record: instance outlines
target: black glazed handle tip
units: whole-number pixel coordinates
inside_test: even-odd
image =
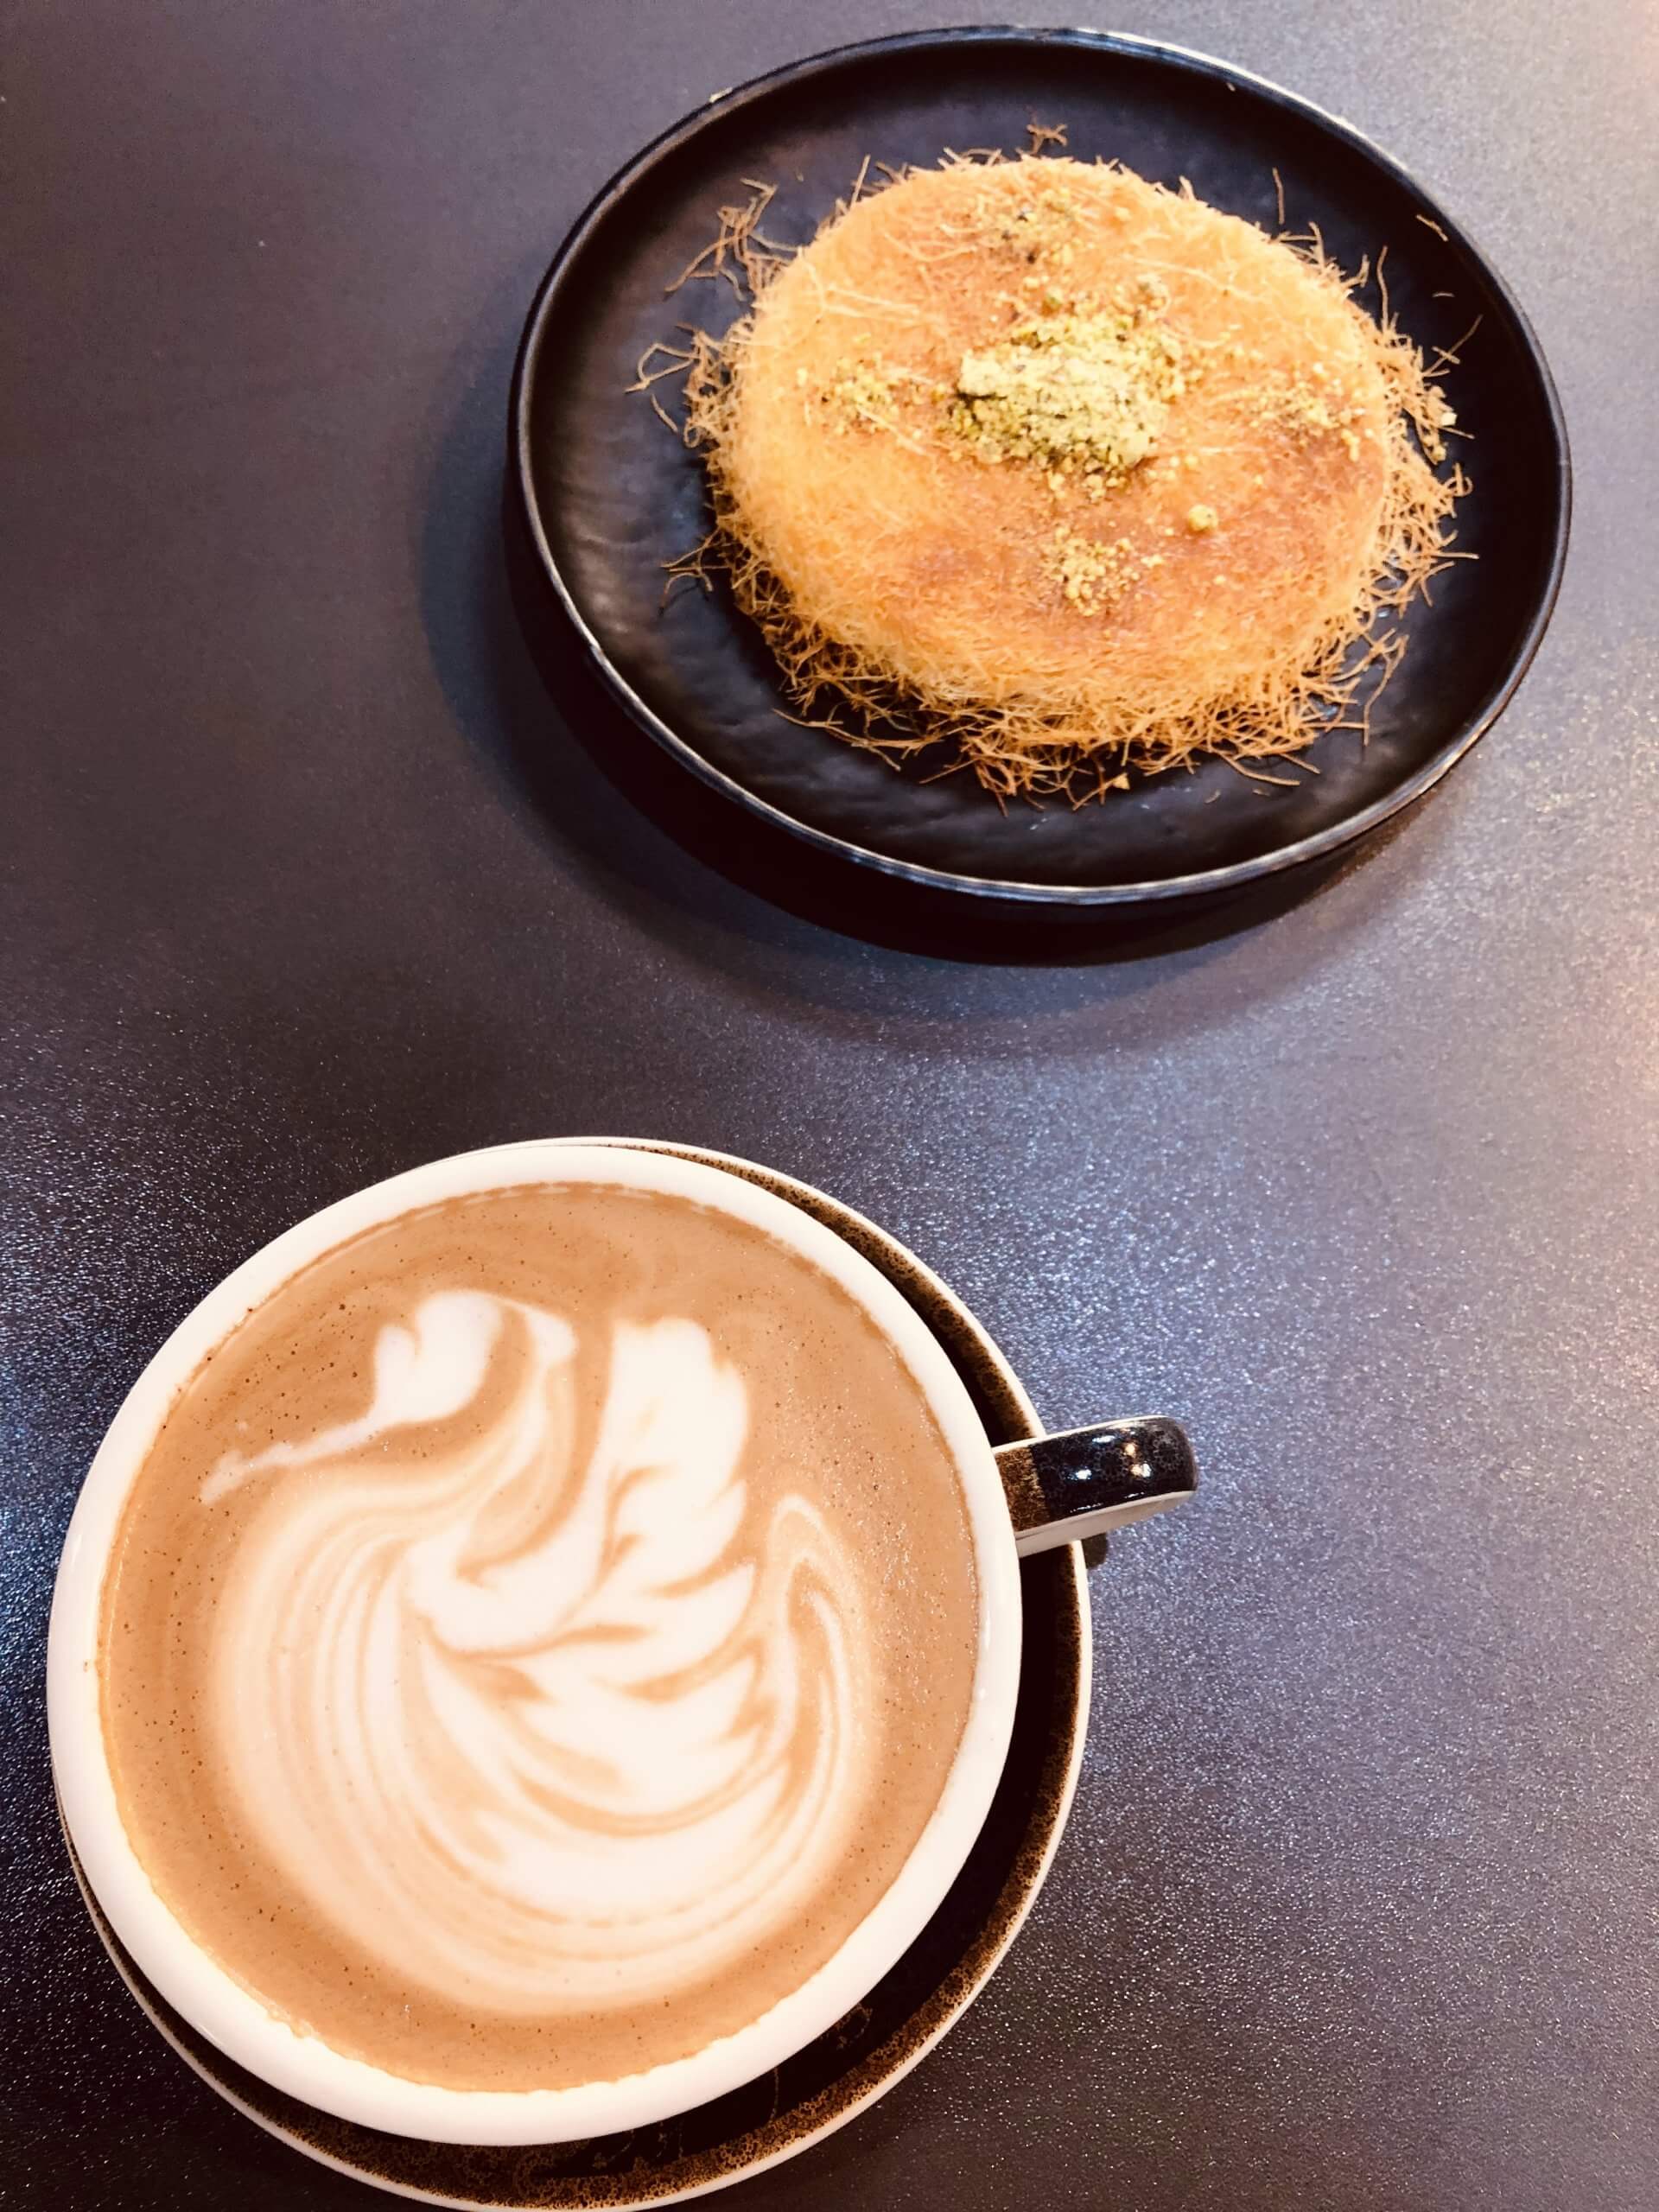
[[[1148,1416],[1113,1421],[998,1447],[995,1454],[1003,1473],[1016,1533],[1016,1547],[1021,1556],[1122,1528],[1185,1502],[1196,1490],[1198,1472],[1190,1441],[1179,1424],[1165,1417]]]

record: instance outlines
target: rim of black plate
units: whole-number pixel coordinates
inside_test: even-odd
[[[640,149],[593,198],[565,238],[538,286],[516,357],[509,406],[509,467],[543,573],[607,690],[640,728],[702,782],[793,836],[857,865],[932,888],[975,897],[1064,907],[1121,906],[1222,894],[1336,853],[1366,836],[1433,789],[1497,719],[1533,661],[1556,603],[1566,558],[1572,510],[1572,472],[1566,423],[1555,385],[1532,325],[1507,283],[1469,232],[1406,168],[1349,123],[1266,79],[1198,51],[1125,33],[1003,24],[958,27],[849,42],[792,62],[716,94]],[[775,806],[710,761],[658,715],[622,676],[581,612],[543,528],[531,463],[529,406],[541,348],[556,316],[561,283],[600,223],[664,156],[695,137],[714,112],[726,113],[853,59],[930,47],[1001,43],[1007,41],[1118,52],[1245,88],[1350,144],[1414,195],[1421,207],[1473,261],[1512,319],[1545,402],[1554,451],[1558,505],[1548,575],[1517,651],[1503,677],[1426,765],[1395,790],[1336,824],[1249,861],[1176,876],[1109,885],[1051,885],[958,874],[905,861],[817,829]]]

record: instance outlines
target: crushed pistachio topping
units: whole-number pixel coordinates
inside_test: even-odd
[[[1438,465],[1444,460],[1446,451],[1444,433],[1455,428],[1458,418],[1453,410],[1446,404],[1441,390],[1431,385],[1427,392],[1427,409],[1417,426],[1420,443],[1426,459],[1433,465]]]
[[[1056,529],[1045,556],[1044,568],[1070,606],[1083,615],[1097,615],[1123,596],[1150,570],[1164,564],[1161,554],[1138,555],[1128,537],[1105,542],[1077,533],[1063,523]]]
[[[849,429],[891,429],[897,420],[899,404],[898,378],[878,361],[845,359],[838,363],[833,378],[819,395],[820,401],[832,410],[836,434],[844,435]]]
[[[1180,341],[1156,320],[1160,301],[1154,293],[1128,311],[1077,307],[1027,318],[995,344],[963,353],[947,417],[948,429],[987,463],[1033,461],[1053,479],[1080,478],[1093,498],[1118,485],[1154,452],[1171,403],[1185,389]]]
[[[1035,190],[996,226],[996,237],[1030,263],[1052,255],[1063,267],[1070,263],[1073,255],[1068,235],[1078,221],[1075,195],[1061,186],[1044,186]]]
[[[1333,436],[1351,459],[1357,459],[1364,411],[1317,360],[1293,375],[1279,374],[1249,391],[1247,410],[1255,423],[1283,430],[1299,445],[1317,435]]]

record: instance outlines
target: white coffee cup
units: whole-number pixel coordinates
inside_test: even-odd
[[[564,2141],[645,2126],[719,2096],[766,2072],[834,2024],[897,1962],[944,1899],[982,1827],[1005,1760],[1015,1703],[1021,1642],[1020,1578],[1005,1477],[956,1370],[931,1332],[894,1287],[841,1236],[771,1192],[713,1166],[655,1150],[543,1141],[466,1154],[420,1167],[340,1201],[282,1235],[227,1277],[176,1329],[132,1387],[94,1459],[68,1529],[50,1624],[48,1692],[52,1757],[62,1817],[87,1883],[118,1940],[163,1999],[232,2060],[280,2090],[345,2120],[429,2141],[503,2145]],[[124,1503],[162,1424],[186,1381],[249,1313],[324,1252],[411,1209],[527,1181],[552,1185],[604,1183],[689,1198],[760,1229],[810,1260],[864,1308],[920,1386],[959,1470],[979,1595],[978,1650],[966,1725],[938,1801],[896,1878],[826,1963],[756,2019],[690,2055],[616,2080],[542,2091],[463,2090],[411,2081],[341,2053],[279,2018],[197,1945],[160,1897],[134,1849],[119,1809],[101,1720],[98,1669],[100,1592]],[[1052,1511],[1087,1515],[1088,1499],[1067,1496]],[[1116,1517],[1135,1518],[1152,1505],[1124,1504]]]

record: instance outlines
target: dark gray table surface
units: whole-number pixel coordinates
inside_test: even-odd
[[[1534,318],[1560,381],[1578,465],[1576,537],[1558,617],[1534,671],[1499,728],[1414,820],[1300,903],[1242,929],[995,963],[870,943],[741,889],[635,810],[561,727],[515,628],[501,581],[500,457],[510,353],[533,283],[571,216],[627,152],[717,87],[835,40],[995,10],[613,0],[600,5],[37,3],[13,7],[0,48],[3,397],[0,1019],[4,1129],[3,2201],[33,2207],[369,2206],[368,2196],[262,2138],[185,2072],[122,1992],[80,1911],[54,1833],[41,1704],[48,1586],[77,1482],[104,1424],[163,1332],[258,1241],[358,1184],[451,1149],[544,1132],[655,1133],[749,1154],[821,1184],[889,1224],[976,1302],[1052,1418],[1159,1408],[1188,1418],[1207,1476],[1194,1510],[1124,1538],[1094,1584],[1096,1692],[1077,1803],[1047,1891],[1000,1975],[955,2034],[876,2109],[741,2202],[1062,2212],[1651,2212],[1659,2197],[1656,1784],[1659,1032],[1655,575],[1659,570],[1659,17],[1641,0],[1592,6],[1142,4],[1116,25],[1224,54],[1342,112],[1416,168],[1487,245]]]

